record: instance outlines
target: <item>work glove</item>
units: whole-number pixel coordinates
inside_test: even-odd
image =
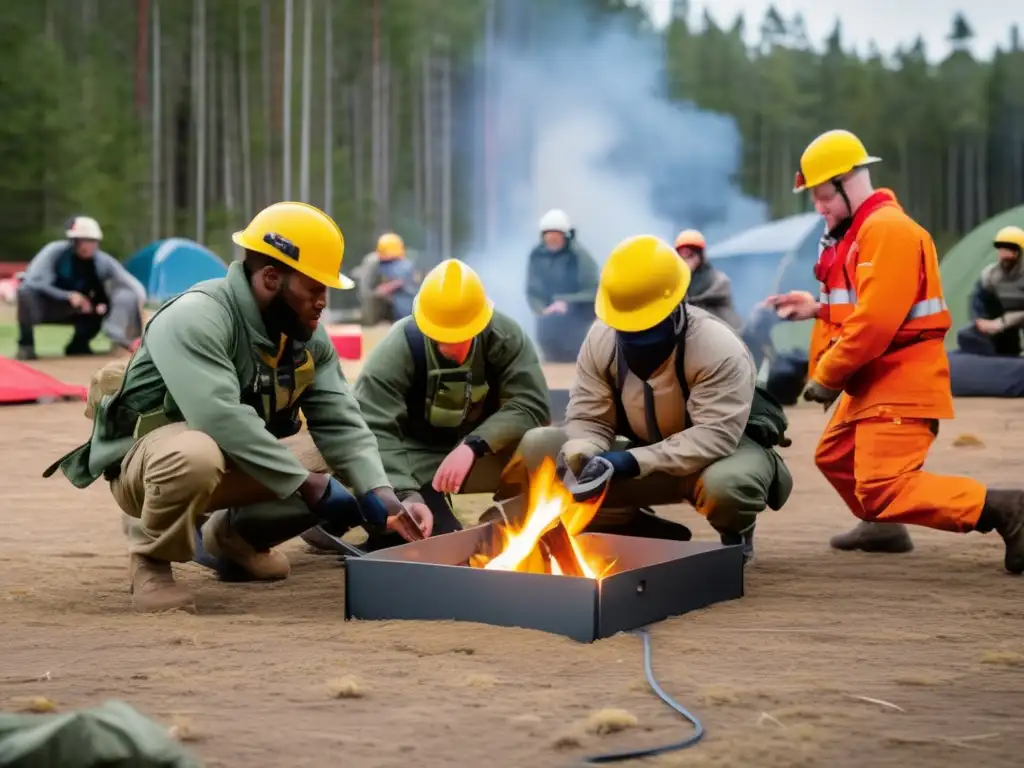
[[[614,470],[614,479],[629,479],[638,477],[640,474],[640,467],[635,457],[627,450],[615,451],[601,453],[596,457],[604,460],[610,464]],[[593,463],[592,459],[585,468],[583,474],[587,475],[587,470]],[[596,464],[591,470],[593,472],[599,471]]]
[[[574,500],[579,503],[585,503],[603,494],[615,474],[615,468],[609,460],[600,456],[595,456],[590,459],[584,467],[577,479],[577,483],[571,490]]]
[[[369,506],[365,513],[357,498],[343,486],[333,475],[328,480],[324,493],[316,503],[310,506],[311,513],[320,520],[324,530],[333,535],[340,536],[352,528],[366,525],[369,529],[379,517],[379,511]],[[386,511],[379,524],[382,529],[386,519]]]
[[[803,399],[810,402],[822,403],[826,411],[842,393],[842,391],[828,388],[814,380],[810,380],[803,393]]]

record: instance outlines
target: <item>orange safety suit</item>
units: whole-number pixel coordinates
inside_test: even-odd
[[[938,476],[921,470],[937,432],[939,420],[954,417],[948,360],[943,340],[952,323],[942,290],[938,258],[931,235],[905,213],[890,190],[878,190],[859,207],[848,230],[837,243],[824,249],[815,270],[821,285],[820,308],[812,337],[810,376],[826,388],[844,391],[816,450],[815,463],[856,516],[864,520],[907,523],[960,532],[974,530],[986,497],[986,487],[971,478]]]

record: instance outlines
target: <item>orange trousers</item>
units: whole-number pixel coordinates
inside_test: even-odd
[[[845,404],[841,400],[818,444],[814,462],[854,514],[862,520],[911,524],[955,532],[967,532],[975,529],[985,501],[986,487],[975,480],[965,477],[936,475],[922,470],[927,453],[936,436],[938,422],[934,420],[884,416],[851,421],[845,419]]]

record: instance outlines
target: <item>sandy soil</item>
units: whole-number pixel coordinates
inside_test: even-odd
[[[177,571],[199,593],[200,615],[135,616],[130,610],[119,514],[102,483],[78,492],[60,477],[42,480],[41,470],[88,434],[81,403],[5,408],[0,415],[0,709],[21,709],[31,697],[46,696],[61,709],[85,707],[118,697],[181,732],[210,766],[406,766],[477,765],[540,766],[573,764],[584,754],[678,741],[688,728],[645,687],[640,640],[626,635],[586,645],[538,632],[453,623],[344,623],[341,568],[333,558],[306,553],[300,541],[286,546],[294,566],[293,578],[276,585],[221,585],[196,565]],[[792,412],[794,446],[785,452],[796,477],[796,491],[784,511],[766,514],[759,528],[758,560],[748,574],[746,598],[654,625],[654,667],[663,686],[705,721],[709,734],[698,746],[651,762],[667,765],[774,766],[1002,766],[1019,765],[1024,742],[1024,647],[1020,580],[1003,574],[999,539],[915,531],[916,552],[896,557],[833,553],[826,538],[851,524],[838,499],[819,477],[809,457],[825,417],[808,406]],[[1015,403],[963,401],[957,422],[944,426],[928,466],[1007,486],[1019,472],[1023,423]],[[581,729],[592,712],[605,708],[626,709],[639,725],[616,735],[596,736]],[[93,363],[45,361],[40,368],[85,384]],[[332,698],[332,680],[356,681],[362,697]],[[689,522],[701,539],[710,531],[688,508],[665,511]],[[981,446],[955,447],[954,439],[967,432],[981,438]]]

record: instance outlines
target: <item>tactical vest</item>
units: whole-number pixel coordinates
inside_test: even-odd
[[[240,401],[254,409],[266,425],[269,432],[279,439],[291,436],[300,431],[299,399],[314,381],[315,369],[312,354],[303,342],[282,337],[276,356],[243,344],[236,346],[234,363],[239,375]],[[120,389],[107,408],[116,411],[115,421],[123,424],[131,422],[133,436],[137,439],[161,426],[185,420],[170,393],[165,390],[159,403],[132,401],[132,397],[122,398]],[[203,287],[195,287],[190,291],[197,291],[222,302],[219,292],[207,290]],[[154,319],[180,296],[167,303],[154,315]],[[252,375],[245,379],[246,369],[251,369]]]
[[[754,400],[745,430],[746,435],[767,450],[776,446],[786,447],[792,444],[785,434],[788,427],[788,420],[782,407],[773,395],[759,385],[755,385]],[[622,340],[617,335],[615,350],[615,383],[614,392],[617,423],[617,432],[634,446],[639,446],[660,442],[666,438],[660,432],[655,412],[654,396],[650,386],[644,383],[645,422],[651,439],[649,443],[640,439],[631,428],[622,402],[622,393],[628,371]],[[685,338],[688,327],[688,314],[684,304],[682,308],[683,324],[677,338],[675,354],[675,369],[684,402],[684,429],[693,425],[688,412],[690,390],[685,373]]]
[[[314,381],[315,373],[312,355],[302,342],[290,342],[283,338],[276,357],[240,344],[235,349],[233,363],[239,374],[240,402],[250,406],[260,415],[271,434],[279,438],[291,436],[301,429],[298,414],[301,396]],[[121,380],[115,392],[103,397],[96,409],[93,435],[103,440],[114,440],[132,437],[136,440],[164,425],[185,421],[167,388],[155,387],[146,391],[124,393],[130,361],[120,371]],[[92,443],[91,439],[60,458],[44,471],[43,476],[49,478],[59,467],[74,465],[73,476],[88,477],[89,450]],[[110,482],[120,474],[121,462],[117,461],[103,470],[103,476]],[[197,286],[186,292],[197,291],[225,304],[220,292]],[[180,297],[185,293],[168,301],[154,314],[153,319]],[[86,487],[90,482],[73,481],[77,487]]]
[[[404,325],[404,333],[411,352],[414,365],[413,381],[407,396],[407,418],[406,433],[423,444],[448,449],[455,445],[500,407],[500,382],[496,371],[489,361],[486,330],[475,339],[465,363],[457,367],[442,366],[434,345],[429,344],[417,325],[410,320]]]
[[[998,298],[1003,312],[1015,312],[1024,310],[1024,270],[1019,262],[1009,274],[1005,273],[998,264],[988,267],[993,271],[992,290]]]

